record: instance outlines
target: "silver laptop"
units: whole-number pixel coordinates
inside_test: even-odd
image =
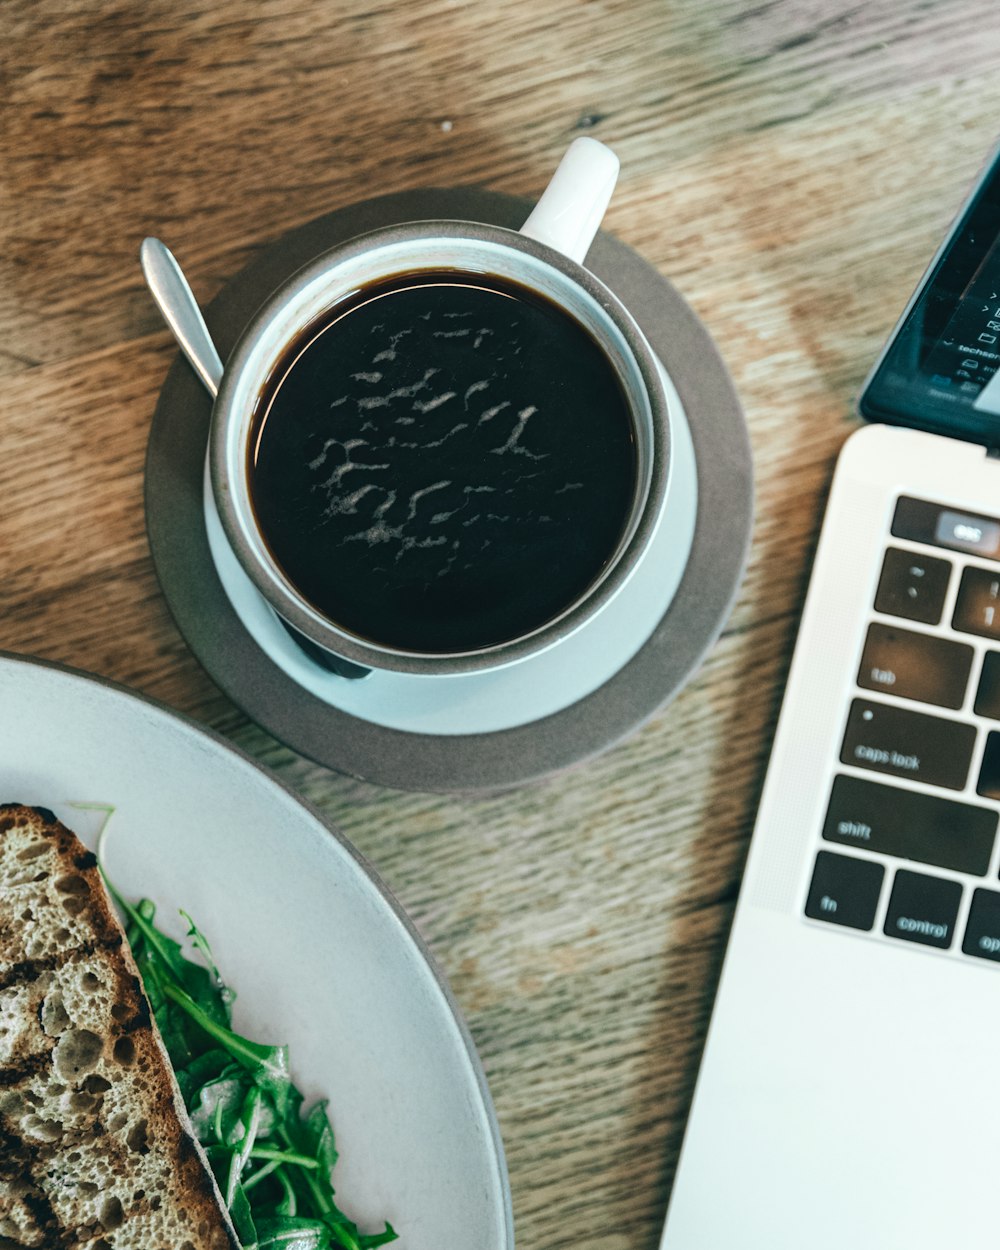
[[[971,1250],[1000,1246],[1000,457],[1000,161],[995,152],[911,300],[864,388],[859,408],[871,422],[848,438],[838,462],[663,1235],[662,1250]]]

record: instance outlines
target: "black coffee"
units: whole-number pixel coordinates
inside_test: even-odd
[[[616,550],[631,511],[637,473],[634,429],[617,375],[596,342],[557,307],[506,280],[434,274],[409,275],[367,288],[305,331],[271,376],[250,445],[251,497],[260,528],[277,562],[291,582],[326,618],[366,641],[433,654],[474,651],[515,638],[552,620],[591,586]]]

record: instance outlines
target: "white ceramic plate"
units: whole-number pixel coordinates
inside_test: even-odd
[[[352,847],[292,793],[235,748],[156,704],[83,674],[0,654],[0,800],[48,806],[92,847],[102,816],[70,806],[76,801],[114,804],[106,851],[106,869],[126,896],[147,895],[157,902],[160,923],[181,937],[177,908],[188,910],[208,936],[223,975],[238,992],[234,1025],[259,1040],[289,1043],[294,1078],[308,1098],[327,1097],[341,1158],[333,1175],[339,1203],[364,1231],[376,1231],[387,1218],[400,1234],[399,1250],[512,1250],[514,1243],[509,1190],[497,1124],[473,1043],[440,974],[403,911]]]

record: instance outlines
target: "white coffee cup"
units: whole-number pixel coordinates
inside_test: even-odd
[[[573,142],[547,188],[520,231],[466,221],[420,221],[378,230],[351,240],[319,257],[283,284],[256,313],[227,362],[213,410],[208,453],[212,492],[226,538],[244,572],[300,645],[324,666],[352,677],[376,669],[425,675],[469,673],[497,668],[537,654],[586,626],[638,571],[663,514],[671,473],[670,415],[660,370],[639,327],[614,294],[582,264],[609,202],[618,171],[618,160],[606,146],[586,137]],[[258,523],[251,497],[248,444],[253,434],[257,407],[273,371],[302,333],[360,289],[414,271],[494,275],[534,292],[576,321],[601,348],[617,376],[633,422],[637,467],[632,506],[616,550],[592,584],[555,616],[529,632],[486,647],[460,652],[428,653],[362,638],[323,614],[297,588],[275,559]]]

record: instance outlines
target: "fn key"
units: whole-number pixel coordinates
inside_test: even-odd
[[[862,930],[871,930],[874,924],[884,872],[883,865],[870,861],[820,850],[817,857],[805,910],[808,917]]]

